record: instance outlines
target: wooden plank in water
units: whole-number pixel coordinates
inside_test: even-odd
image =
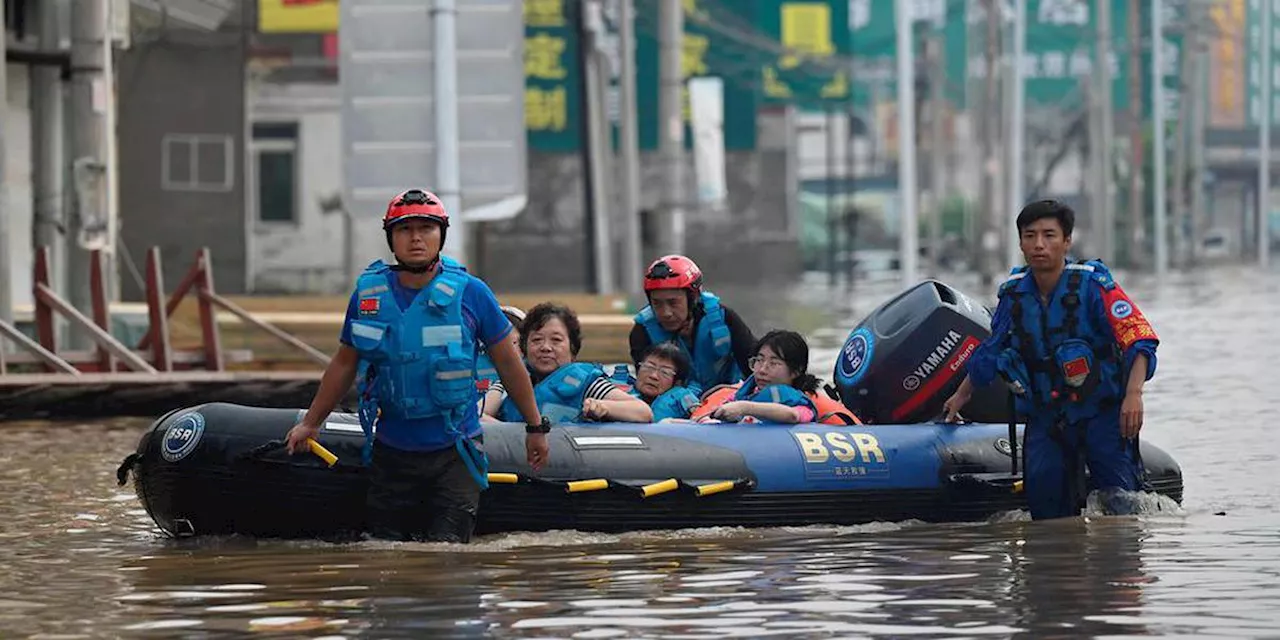
[[[302,409],[309,405],[319,384],[321,371],[180,371],[157,374],[128,372],[106,373],[85,373],[79,376],[59,374],[17,374],[0,377],[0,420],[33,419],[80,419],[113,416],[158,417],[170,410],[210,402],[227,402],[255,406]],[[343,407],[354,408],[355,395],[350,393]]]

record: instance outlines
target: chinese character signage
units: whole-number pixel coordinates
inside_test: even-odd
[[[869,19],[870,1],[865,6],[857,0],[761,0],[760,4],[759,23],[762,31],[781,45],[787,52],[764,64],[761,70],[761,87],[764,101],[775,103],[793,103],[810,104],[826,102],[848,102],[851,90],[849,69],[843,69],[835,56],[848,60],[850,48],[851,5],[858,20]],[[892,3],[883,3],[891,10],[886,13],[892,19]]]
[[[1276,99],[1280,91],[1280,85],[1276,71],[1280,64],[1280,37],[1276,36],[1280,28],[1280,4],[1272,1],[1248,0],[1247,13],[1248,20],[1247,43],[1244,47],[1248,50],[1246,75],[1248,79],[1247,104],[1247,120],[1249,125],[1255,126],[1262,121],[1262,86],[1264,73],[1271,73],[1272,94],[1271,101],[1272,114],[1271,119],[1272,125],[1280,121],[1275,115],[1280,111],[1280,99]],[[1272,12],[1271,69],[1264,69],[1261,53],[1263,7],[1269,5]]]
[[[581,78],[578,68],[578,43],[574,22],[568,12],[573,9],[572,0],[524,0],[525,41],[524,45],[525,93],[525,116],[530,148],[542,151],[576,151],[581,143],[579,116]]]
[[[1083,103],[1082,82],[1090,82],[1096,57],[1097,27],[1094,2],[1087,0],[1027,0],[1027,33],[1026,56],[1022,61],[1028,104]],[[1106,62],[1108,74],[1114,80],[1111,89],[1115,108],[1125,108],[1128,104],[1128,62],[1130,50],[1128,32],[1128,2],[1116,1],[1111,3],[1111,54]],[[980,55],[977,71],[985,74]]]
[[[682,65],[685,77],[714,76],[723,79],[726,149],[754,149],[758,105],[797,105],[804,108],[847,105],[870,106],[875,95],[891,103],[896,95],[896,24],[894,0],[683,0],[686,15]],[[525,0],[526,101],[530,148],[546,151],[573,151],[579,148],[578,118],[580,87],[577,35],[571,18],[579,0]],[[1042,105],[1083,106],[1096,59],[1096,0],[1025,0],[1027,16],[1026,56],[1022,59],[1028,109]],[[946,71],[946,97],[954,106],[963,107],[972,80],[984,78],[985,0],[915,0],[911,4],[918,69],[925,70],[924,36],[941,33]],[[637,49],[637,105],[641,149],[657,149],[659,97],[658,0],[635,0]],[[1237,50],[1220,37],[1222,64],[1215,63],[1216,86],[1209,92],[1222,102],[1238,101],[1241,112],[1256,101],[1258,69],[1247,42]],[[1112,1],[1112,51],[1106,64],[1113,81],[1114,108],[1125,109],[1129,101],[1128,55],[1128,2]],[[1258,32],[1260,0],[1221,0],[1212,10],[1220,32],[1240,33],[1228,27],[1242,23],[1252,39]],[[1176,118],[1179,37],[1167,31],[1163,39],[1168,117]],[[1150,47],[1144,47],[1141,64],[1143,98],[1150,96]],[[1013,0],[996,2],[1004,30],[1011,29]],[[1142,38],[1149,39],[1150,3],[1142,3]],[[1180,12],[1174,2],[1166,2],[1166,24],[1175,25]],[[616,28],[616,1],[606,0],[606,20]],[[1232,59],[1240,70],[1229,74]],[[687,91],[684,116],[688,125]]]
[[[750,25],[754,13],[750,2],[726,2],[722,0],[683,0],[685,12],[684,33],[681,66],[684,78],[710,75],[723,78],[724,142],[726,150],[747,150],[755,147],[757,102],[754,87],[754,76],[748,68],[745,75],[741,72],[742,60],[751,52],[749,47],[722,36],[703,24],[730,24],[737,22]],[[659,22],[658,3],[651,0],[638,0],[636,4],[637,64],[637,98],[639,144],[642,150],[657,150],[659,131],[660,59],[656,26]],[[682,95],[682,112],[685,125],[685,146],[691,148],[690,111],[687,86]]]

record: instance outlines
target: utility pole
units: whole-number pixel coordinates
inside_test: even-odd
[[[9,224],[10,212],[7,202],[7,194],[3,179],[6,162],[5,144],[8,133],[6,125],[7,118],[0,117],[0,321],[11,323],[13,319],[13,305],[11,291],[13,284],[11,265],[13,253],[13,241]],[[7,44],[7,24],[3,12],[0,12],[0,36],[0,53],[5,53]],[[7,74],[5,68],[0,68],[0,105],[7,105]],[[0,356],[9,348],[7,339],[0,339]]]
[[[635,17],[634,0],[620,0],[620,19],[619,28],[620,64],[619,154],[621,179],[621,206],[623,218],[621,288],[635,303],[642,295],[642,283],[644,264],[641,245],[640,214],[640,157],[639,153],[636,78],[636,44],[634,27]]]
[[[1019,246],[1016,218],[1024,204],[1025,198],[1024,192],[1026,171],[1024,165],[1025,156],[1024,145],[1025,122],[1024,75],[1023,61],[1025,54],[1027,0],[1014,0],[1014,22],[1009,94],[1011,99],[1009,133],[1009,164],[1007,172],[1008,208],[1005,215],[1007,229],[1003,234],[1006,251],[1006,269],[1022,263]]]
[[[1174,261],[1180,266],[1185,266],[1187,244],[1184,223],[1187,206],[1187,143],[1190,114],[1190,105],[1193,99],[1191,92],[1193,84],[1191,80],[1193,66],[1191,52],[1197,25],[1188,6],[1186,17],[1190,28],[1184,34],[1179,71],[1178,112],[1174,136],[1171,216],[1174,254]]]
[[[605,108],[607,80],[601,59],[600,41],[604,34],[602,8],[598,0],[588,0],[578,5],[581,35],[580,66],[583,80],[582,101],[584,167],[587,220],[587,229],[591,247],[588,253],[593,292],[599,295],[611,295],[614,290],[610,227],[609,222],[606,172],[608,152],[608,120]]]
[[[1113,211],[1113,182],[1112,141],[1114,137],[1113,126],[1114,122],[1112,92],[1112,79],[1110,71],[1111,47],[1111,0],[1096,0],[1096,22],[1097,32],[1096,57],[1093,68],[1096,87],[1097,106],[1099,110],[1099,147],[1097,151],[1099,177],[1096,228],[1095,233],[1098,239],[1098,255],[1105,262],[1109,263],[1113,261],[1115,226]]]
[[[70,96],[72,112],[71,140],[73,173],[76,194],[74,223],[66,236],[67,248],[66,256],[67,292],[70,304],[85,312],[91,307],[89,280],[90,251],[96,249],[110,251],[110,196],[108,186],[106,136],[113,133],[108,130],[106,101],[113,99],[113,89],[107,84],[104,41],[107,37],[107,0],[84,0],[71,3],[71,81]],[[69,336],[69,347],[84,348],[90,343],[84,332],[72,331]]]
[[[432,99],[434,120],[436,192],[450,217],[453,258],[466,265],[468,257],[467,246],[469,237],[462,211],[460,175],[460,138],[457,101],[458,91],[456,27],[457,13],[456,0],[433,0],[431,11],[432,25],[433,95]]]
[[[945,108],[945,62],[942,30],[938,29],[932,32],[926,42],[929,74],[929,131],[931,211],[929,218],[929,243],[930,273],[935,277],[941,277],[941,258],[943,211],[946,193],[946,155],[943,150],[945,145],[945,132],[943,116]]]
[[[1266,268],[1269,263],[1269,216],[1271,209],[1270,197],[1271,147],[1271,124],[1274,107],[1272,103],[1273,52],[1272,35],[1274,7],[1264,5],[1262,19],[1261,50],[1258,57],[1262,70],[1261,107],[1259,122],[1259,155],[1257,239],[1257,246],[1259,266]]]
[[[1143,174],[1144,162],[1144,147],[1142,131],[1142,81],[1141,62],[1142,46],[1140,13],[1142,0],[1128,0],[1128,20],[1129,58],[1128,71],[1129,79],[1130,175],[1128,213],[1129,221],[1128,262],[1131,267],[1140,268],[1146,264],[1145,247]],[[1154,52],[1159,49],[1164,39],[1160,35],[1153,32],[1151,40]],[[1157,84],[1163,80],[1157,71]],[[1153,13],[1160,8],[1152,6]]]
[[[836,157],[835,121],[837,112],[834,105],[827,105],[825,111],[825,120],[822,128],[825,140],[825,177],[824,181],[828,268],[828,287],[836,286],[839,260],[838,225],[838,215],[835,203]]]
[[[1205,189],[1205,140],[1208,99],[1205,93],[1208,84],[1207,80],[1208,60],[1207,44],[1202,34],[1198,32],[1194,38],[1193,55],[1194,68],[1192,90],[1185,95],[1192,100],[1191,144],[1191,202],[1189,226],[1190,236],[1189,258],[1192,264],[1198,263],[1201,253],[1206,218]],[[1269,68],[1263,70],[1264,75],[1270,72]],[[1264,8],[1271,3],[1265,2]]]
[[[897,106],[899,126],[898,144],[899,148],[898,181],[901,204],[900,255],[901,275],[904,289],[914,285],[916,280],[918,245],[917,201],[918,195],[917,181],[915,105],[915,75],[913,33],[913,0],[897,0],[895,11],[897,34]]]
[[[1101,139],[1101,110],[1096,82],[1092,79],[1082,79],[1081,83],[1086,99],[1088,140],[1089,144],[1089,162],[1088,179],[1090,183],[1088,198],[1091,213],[1090,218],[1088,247],[1090,255],[1101,257],[1103,252],[1104,221],[1102,213],[1105,183],[1101,150],[1105,143]]]
[[[1168,265],[1167,183],[1166,168],[1166,141],[1164,67],[1164,0],[1154,0],[1151,16],[1151,31],[1153,40],[1152,63],[1152,95],[1154,167],[1153,171],[1154,217],[1153,230],[1155,269],[1157,276],[1162,279],[1166,276]]]
[[[32,152],[34,190],[33,243],[35,248],[48,247],[52,264],[50,276],[54,290],[65,297],[66,268],[64,257],[67,250],[62,241],[66,228],[63,170],[64,164],[64,103],[60,70],[52,65],[36,65],[31,68],[33,108],[31,113],[34,135]],[[56,2],[41,2],[35,4],[40,50],[51,51],[60,48],[61,31]]]
[[[999,54],[1000,4],[995,0],[985,0],[986,33],[985,52],[985,98],[982,104],[984,115],[981,135],[982,163],[981,214],[986,221],[985,229],[981,235],[980,250],[981,275],[984,286],[990,286],[994,281],[998,268],[996,264],[999,260],[1000,231],[1004,218],[997,197],[996,175],[998,168],[995,140],[1001,115],[997,60]]]
[[[117,69],[115,63],[115,0],[103,0],[103,37],[101,41],[104,84],[107,89],[105,93],[104,139],[104,174],[107,214],[107,242],[108,250],[104,252],[107,301],[116,302],[120,301],[120,281],[118,265],[119,241],[118,135]]]
[[[659,12],[659,120],[660,124],[659,141],[663,181],[661,211],[659,230],[659,253],[685,253],[685,225],[683,208],[685,199],[684,168],[683,74],[682,61],[684,21],[682,0],[661,0]]]

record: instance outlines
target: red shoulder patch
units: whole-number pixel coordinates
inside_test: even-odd
[[[1104,289],[1101,293],[1106,318],[1121,349],[1126,350],[1139,340],[1160,340],[1145,317],[1123,290],[1118,285],[1110,289]]]

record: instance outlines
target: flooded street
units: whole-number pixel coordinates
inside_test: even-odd
[[[1120,277],[1162,338],[1158,375],[1147,387],[1145,437],[1173,455],[1182,466],[1186,486],[1183,513],[1127,517],[1088,517],[1033,523],[1022,512],[969,524],[877,523],[863,526],[673,531],[612,535],[572,532],[489,536],[469,546],[369,542],[343,545],[227,538],[179,541],[162,538],[129,487],[116,487],[115,469],[149,423],[144,420],[106,420],[93,424],[0,424],[0,637],[342,637],[667,638],[925,636],[1055,637],[1161,635],[1280,637],[1280,445],[1271,427],[1280,410],[1275,368],[1280,361],[1280,274],[1261,275],[1240,267],[1156,282]],[[836,351],[856,320],[895,292],[896,285],[859,286],[851,303],[823,316],[827,328],[805,328],[815,349],[810,370],[829,379]],[[799,305],[846,297],[816,285],[796,292]],[[955,281],[967,293],[984,294],[973,282]]]

